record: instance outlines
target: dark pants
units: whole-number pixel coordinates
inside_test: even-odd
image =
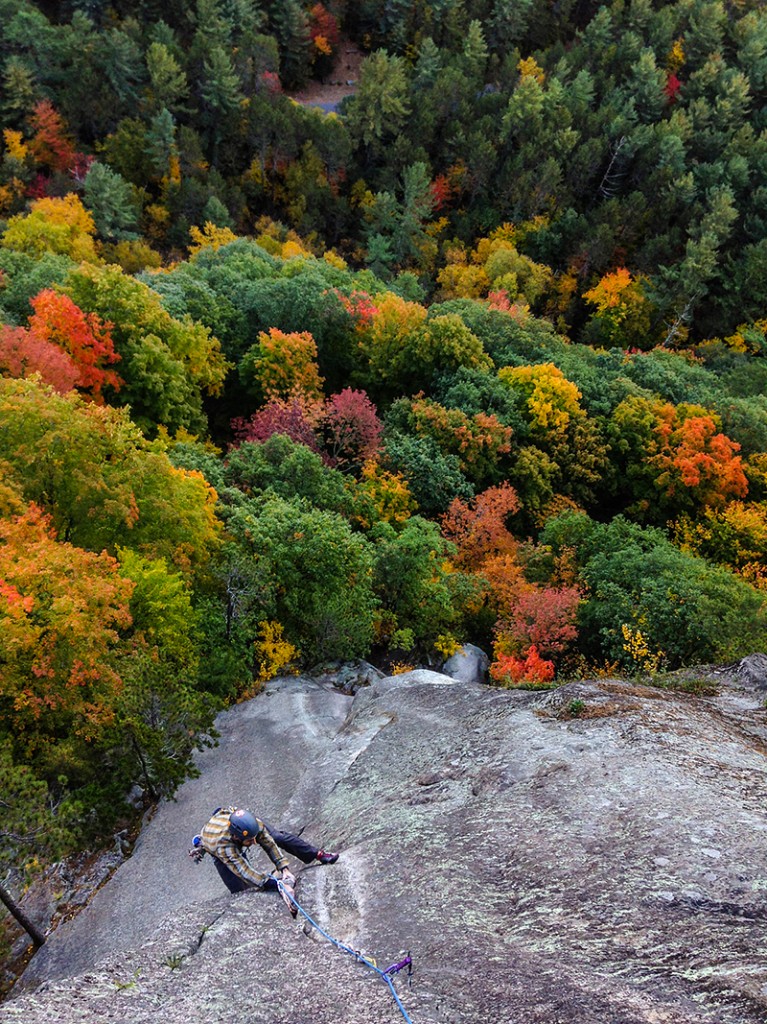
[[[274,840],[278,847],[304,863],[309,863],[316,858],[319,849],[296,835],[274,829],[265,823],[265,827]],[[230,892],[235,893],[254,888],[251,884],[238,876],[223,863],[214,857],[214,864],[222,880]],[[277,889],[276,882],[273,878],[268,878],[264,886],[266,890]]]

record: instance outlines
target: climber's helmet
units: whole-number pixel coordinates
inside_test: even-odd
[[[229,815],[229,830],[231,837],[240,842],[246,842],[254,840],[259,830],[258,824],[254,815],[247,810],[237,809]]]

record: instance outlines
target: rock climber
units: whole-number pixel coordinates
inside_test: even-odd
[[[278,888],[275,875],[258,872],[248,861],[247,851],[255,842],[260,845],[280,873],[280,883],[289,889],[291,897],[296,883],[283,850],[307,865],[315,860],[324,865],[336,863],[340,854],[318,848],[299,836],[271,828],[249,810],[231,806],[218,808],[203,828],[201,834],[194,837],[190,855],[198,863],[207,851],[212,857],[217,871],[230,892],[235,893],[254,888],[265,890]]]

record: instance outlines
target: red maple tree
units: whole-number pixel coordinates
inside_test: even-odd
[[[56,345],[21,327],[3,326],[0,330],[0,375],[15,378],[26,378],[38,373],[44,382],[63,394],[75,388],[79,380],[79,370],[69,355]]]
[[[375,407],[365,392],[347,388],[331,396],[325,404],[323,423],[326,452],[332,465],[342,469],[358,468],[377,454],[380,444],[384,425],[379,418]]]
[[[115,350],[111,334],[111,324],[104,322],[96,313],[85,313],[67,296],[49,289],[45,289],[31,300],[33,312],[29,319],[30,331],[38,338],[55,345],[68,354],[76,367],[79,375],[77,386],[90,392],[97,401],[102,400],[102,390],[106,385],[118,391],[123,381],[115,372],[106,367],[122,358]]]
[[[63,120],[50,101],[45,98],[36,104],[30,118],[30,123],[33,133],[29,147],[37,162],[52,171],[66,173],[75,167],[80,157],[72,140],[67,133]]]
[[[239,441],[263,441],[275,434],[282,434],[318,453],[320,447],[315,429],[318,419],[317,403],[312,403],[297,395],[287,400],[273,399],[248,418],[240,417],[232,420],[231,425],[234,434]]]

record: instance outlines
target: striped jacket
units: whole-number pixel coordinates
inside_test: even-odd
[[[256,871],[248,862],[246,849],[231,836],[229,829],[229,815],[237,809],[232,806],[218,809],[204,827],[202,831],[202,844],[205,850],[224,864],[236,875],[254,887],[262,888],[269,876]],[[288,860],[281,852],[262,821],[256,817],[259,830],[255,837],[256,842],[263,848],[275,866],[281,870],[288,867]]]

